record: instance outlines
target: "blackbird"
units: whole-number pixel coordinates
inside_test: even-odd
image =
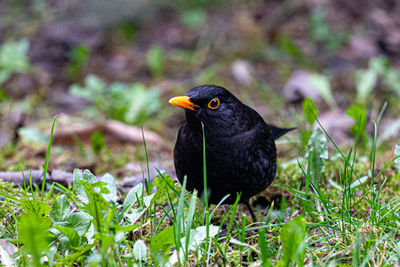
[[[179,130],[174,151],[174,163],[178,180],[181,184],[187,175],[187,189],[191,191],[197,189],[201,195],[204,189],[203,180],[203,134],[201,122],[204,126],[206,153],[207,191],[209,197],[209,203],[217,204],[226,195],[230,195],[223,203],[228,204],[234,203],[237,193],[241,192],[240,202],[247,202],[249,198],[265,190],[273,182],[276,172],[276,149],[274,140],[295,128],[283,129],[267,124],[257,112],[241,102],[225,88],[213,85],[205,85],[192,88],[185,96],[179,96],[168,100],[171,104],[185,109],[186,121]]]

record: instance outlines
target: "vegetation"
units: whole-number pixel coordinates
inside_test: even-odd
[[[70,87],[70,94],[83,98],[93,102],[94,106],[93,107],[89,107],[87,113],[92,114],[93,117],[97,117],[100,115],[125,122],[129,124],[141,124],[149,119],[149,116],[154,114],[154,112],[158,110],[160,103],[159,94],[156,88],[147,89],[146,86],[140,83],[129,84],[119,83],[114,83],[108,86],[100,79],[93,75],[88,75],[85,80],[85,86],[83,87],[75,84]]]
[[[376,36],[366,25],[381,26],[375,21],[361,21],[352,17],[351,8],[344,3],[333,6],[306,6],[295,0],[276,4],[261,1],[253,4],[240,0],[227,4],[206,0],[185,1],[175,0],[161,7],[155,2],[145,6],[125,8],[134,12],[133,18],[105,16],[93,28],[74,17],[57,20],[64,7],[37,0],[27,6],[9,1],[0,4],[0,8],[9,12],[0,16],[0,171],[44,170],[43,182],[35,183],[32,175],[25,175],[22,185],[0,182],[0,261],[2,265],[41,266],[151,266],[176,266],[241,265],[264,266],[390,266],[400,264],[400,191],[399,186],[400,172],[399,121],[400,80],[398,52],[380,35]],[[258,220],[252,221],[247,210],[237,202],[233,205],[208,205],[196,193],[185,190],[186,181],[181,185],[174,180],[171,152],[183,112],[168,106],[167,100],[173,95],[182,94],[193,86],[207,83],[222,85],[260,112],[269,123],[298,129],[277,142],[279,155],[277,176],[271,187],[251,200]],[[142,135],[137,143],[120,141],[98,127],[109,120],[116,120],[134,127],[150,129],[162,141],[152,143]],[[63,143],[57,135],[58,128],[74,128],[76,123],[93,126],[88,133],[72,132],[70,143]],[[72,173],[72,185],[48,182],[50,171],[58,169]],[[135,184],[125,188],[120,187],[125,177],[132,176],[137,162],[139,171]],[[360,5],[355,12],[366,19],[372,10]],[[352,47],[356,38],[364,38],[360,49]],[[366,37],[373,39],[374,51],[370,53]],[[46,135],[55,113],[50,133]],[[81,14],[89,11],[82,7]]]

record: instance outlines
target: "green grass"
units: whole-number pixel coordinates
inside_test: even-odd
[[[186,178],[181,187],[162,171],[151,183],[149,172],[143,174],[143,183],[136,185],[126,196],[120,197],[114,178],[108,174],[99,179],[88,171],[74,170],[74,186],[66,188],[58,184],[52,184],[49,191],[45,192],[45,180],[40,191],[32,185],[31,180],[17,190],[12,190],[6,186],[1,188],[0,194],[3,198],[0,208],[2,220],[1,238],[17,251],[14,255],[5,254],[0,260],[28,266],[97,265],[122,266],[136,264],[141,266],[148,265],[238,265],[246,263],[267,266],[299,266],[312,263],[321,266],[333,264],[360,266],[391,265],[398,263],[400,258],[399,227],[400,199],[395,185],[399,175],[390,168],[396,157],[381,166],[376,165],[377,151],[378,124],[374,124],[375,130],[366,148],[360,148],[359,135],[354,136],[354,146],[345,150],[339,148],[322,126],[309,137],[306,157],[298,157],[297,163],[281,168],[280,174],[294,172],[300,174],[300,180],[282,181],[284,177],[277,177],[274,186],[290,192],[292,197],[257,210],[257,221],[253,222],[238,203],[239,197],[233,206],[210,206],[197,198],[197,191],[192,194],[186,191]],[[47,170],[51,145],[50,137],[43,170]],[[332,157],[328,157],[327,141],[333,144],[335,151],[328,151]],[[148,163],[146,143],[144,139],[145,156]],[[368,156],[369,162],[362,161],[363,156]],[[205,158],[203,166],[206,171]]]
[[[376,123],[368,123],[367,115],[375,118],[375,106],[381,102],[388,101],[389,117],[397,117],[400,91],[398,70],[391,66],[389,58],[379,57],[371,58],[365,68],[359,66],[346,77],[332,75],[318,54],[333,55],[345,46],[351,30],[331,28],[322,10],[312,10],[306,23],[308,27],[307,31],[292,35],[291,29],[277,28],[277,40],[267,44],[263,34],[247,32],[245,37],[238,28],[238,39],[221,43],[215,34],[207,31],[198,36],[195,46],[181,45],[174,49],[154,46],[144,51],[136,51],[145,54],[148,71],[153,80],[143,78],[142,69],[131,73],[132,77],[147,84],[156,84],[168,77],[179,90],[195,84],[215,83],[226,85],[228,89],[238,88],[242,99],[256,107],[263,102],[268,108],[267,116],[281,121],[287,114],[287,99],[273,89],[282,87],[294,70],[301,67],[317,73],[312,78],[314,87],[320,88],[323,102],[315,104],[310,98],[302,102],[303,113],[298,113],[297,106],[290,106],[292,122],[286,126],[300,125],[297,138],[279,140],[278,174],[270,190],[281,195],[280,199],[256,208],[257,221],[253,221],[244,207],[238,204],[239,199],[232,205],[208,205],[206,197],[186,191],[186,180],[180,185],[159,169],[157,177],[150,177],[148,146],[143,138],[144,150],[135,150],[135,158],[146,160],[147,172],[143,173],[143,182],[135,186],[125,195],[118,191],[115,178],[108,174],[100,178],[85,170],[74,170],[74,184],[69,189],[58,184],[46,185],[46,174],[40,186],[32,184],[30,175],[22,186],[14,188],[8,183],[0,182],[0,260],[3,265],[42,266],[126,266],[170,265],[183,266],[231,265],[278,266],[313,265],[368,266],[400,264],[400,207],[399,166],[394,167],[396,157],[389,158],[388,140],[378,141],[380,133],[379,123],[386,106],[380,110]],[[155,113],[167,122],[171,115],[161,103],[158,91],[138,83],[108,83],[94,76],[84,77],[92,52],[88,47],[76,46],[70,55],[70,63],[66,70],[69,79],[77,83],[85,81],[84,85],[73,85],[71,93],[94,102],[88,114],[94,117],[107,117],[138,125],[148,121]],[[346,147],[339,146],[314,116],[325,111],[323,105],[331,107],[342,106],[339,94],[346,98],[343,104],[350,106],[346,113],[355,120],[350,130],[354,137],[352,144]],[[7,41],[0,49],[0,85],[4,86],[15,73],[31,73],[32,67],[27,59],[28,41]],[[80,140],[75,140],[82,156],[88,163],[97,158],[96,173],[111,172],[125,165],[132,157],[108,149],[101,134],[94,134],[91,139],[93,153],[86,152]],[[197,0],[185,5],[176,0],[180,23],[190,29],[209,27],[206,18],[214,16],[206,8],[211,3]],[[10,142],[0,153],[0,164],[10,170],[18,169],[22,166],[35,166],[22,145]],[[231,64],[238,59],[248,60],[257,71],[251,74],[251,85],[241,85],[231,75]],[[52,138],[50,134],[43,169],[45,174],[49,166]],[[32,110],[38,95],[22,101],[24,109]],[[7,90],[0,88],[0,102],[12,102],[12,97],[6,94]],[[302,44],[309,39],[309,47],[298,46],[298,40]],[[260,24],[263,33],[270,31]],[[319,130],[313,130],[315,122],[319,125]],[[53,89],[44,87],[44,94]],[[297,37],[308,34],[306,40]],[[203,150],[204,154],[206,138],[203,138]],[[19,165],[8,163],[10,158]],[[368,128],[372,128],[374,133],[368,134]],[[207,168],[204,156],[203,169]],[[170,127],[161,127],[161,132]]]
[[[377,165],[377,142],[379,125],[374,123],[374,136],[365,137],[365,127],[362,123],[362,118],[355,118],[354,143],[352,147],[341,149],[315,117],[315,107],[310,111],[303,107],[310,124],[314,121],[307,112],[311,112],[320,127],[309,136],[305,157],[296,157],[297,164],[286,164],[280,159],[280,170],[273,187],[290,192],[290,197],[257,210],[257,221],[252,221],[239,204],[240,195],[233,206],[209,205],[206,200],[200,201],[196,191],[192,194],[186,191],[186,178],[181,186],[160,170],[153,181],[150,172],[143,173],[143,182],[137,185],[125,196],[120,197],[115,178],[108,174],[99,179],[88,171],[75,170],[72,188],[66,188],[57,183],[50,185],[50,191],[45,191],[45,178],[40,189],[32,184],[31,177],[18,189],[12,189],[6,184],[0,188],[1,204],[0,208],[1,224],[1,238],[17,252],[3,255],[0,261],[29,266],[100,265],[122,266],[135,264],[140,265],[226,265],[255,264],[265,266],[300,266],[311,263],[320,266],[334,264],[360,266],[391,265],[398,263],[400,257],[399,228],[400,200],[396,186],[399,175],[391,165],[396,161],[395,157],[383,164]],[[44,172],[48,168],[52,138],[50,134],[44,166]],[[143,139],[146,163],[149,161],[146,143]],[[328,141],[335,149],[328,152]],[[203,155],[207,139],[203,138]],[[205,155],[203,166],[206,174]]]

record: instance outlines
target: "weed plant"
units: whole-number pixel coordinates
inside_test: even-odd
[[[368,170],[360,162],[361,156],[359,150],[361,136],[357,134],[353,147],[346,152],[340,149],[321,125],[309,138],[305,160],[296,160],[303,178],[289,186],[282,186],[276,181],[276,186],[292,193],[292,197],[280,203],[280,208],[274,203],[257,211],[258,221],[251,221],[239,206],[240,194],[232,206],[223,205],[223,200],[217,206],[209,206],[204,196],[200,202],[196,192],[190,193],[186,191],[186,178],[181,187],[167,174],[160,170],[154,179],[143,173],[143,182],[132,188],[126,196],[121,197],[114,178],[109,173],[100,178],[89,172],[76,169],[73,174],[73,186],[68,188],[56,183],[45,185],[51,145],[51,134],[45,159],[43,183],[39,191],[32,183],[30,177],[26,177],[26,183],[16,191],[1,189],[1,252],[0,261],[4,264],[30,266],[69,266],[76,265],[99,266],[134,266],[155,265],[166,266],[235,265],[252,264],[264,266],[300,266],[311,264],[318,266],[335,265],[371,266],[399,264],[399,229],[400,198],[386,187],[399,174],[387,174],[390,166],[399,156],[394,158],[378,169],[375,163],[378,125],[374,124],[375,130],[370,147]],[[339,157],[328,157],[327,139],[332,143]],[[203,140],[203,155],[207,139],[206,135]],[[206,171],[205,156],[203,166]]]

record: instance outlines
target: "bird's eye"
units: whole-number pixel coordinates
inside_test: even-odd
[[[208,104],[208,108],[213,109],[217,109],[219,107],[220,103],[219,99],[217,98],[213,98]]]

